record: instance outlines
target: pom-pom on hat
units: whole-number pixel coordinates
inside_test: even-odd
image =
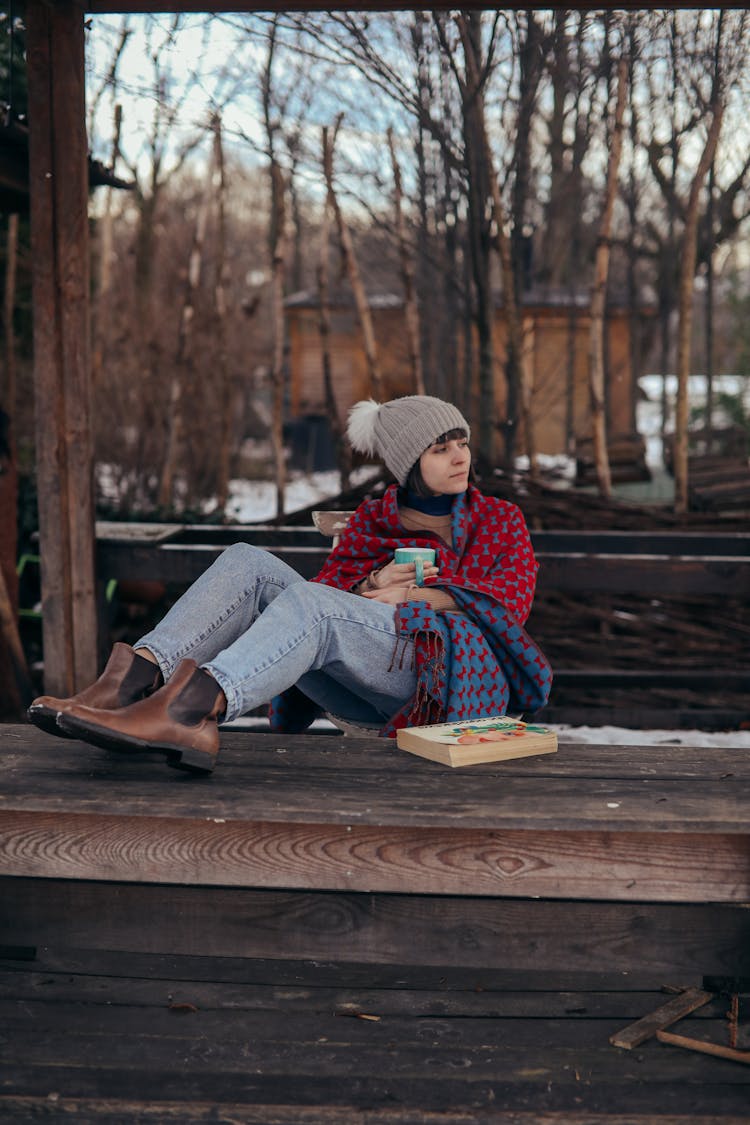
[[[411,469],[424,451],[442,435],[454,429],[462,429],[470,439],[470,427],[459,410],[451,404],[432,396],[417,395],[398,398],[382,404],[371,399],[358,402],[350,409],[347,432],[352,449],[370,456],[379,455],[400,485],[404,485]]]

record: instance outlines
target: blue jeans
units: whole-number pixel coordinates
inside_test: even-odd
[[[226,721],[239,717],[295,684],[326,711],[353,722],[383,723],[413,697],[416,687],[412,641],[407,641],[404,654],[394,625],[394,606],[376,602],[348,592],[304,580],[296,571],[267,551],[241,542],[228,547],[206,572],[178,600],[155,629],[140,639],[134,647],[147,647],[157,659],[166,681],[182,658],[190,657],[214,676],[227,698]]]

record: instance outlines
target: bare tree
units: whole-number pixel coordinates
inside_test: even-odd
[[[328,267],[332,209],[331,202],[327,194],[323,206],[318,264],[316,274],[319,309],[318,325],[320,338],[325,402],[335,448],[340,477],[340,486],[342,490],[349,488],[351,469],[351,451],[345,436],[334,389],[330,341],[331,323]],[[322,128],[322,162],[324,170],[331,165],[335,137],[331,136],[328,126]]]
[[[328,200],[335,218],[343,264],[351,286],[362,333],[367,369],[371,392],[378,401],[383,397],[383,383],[370,307],[349,228],[342,211],[334,184],[333,153],[333,141],[339,130],[342,119],[339,115],[327,150],[324,171]]]
[[[622,150],[623,128],[628,82],[628,58],[623,54],[617,66],[616,99],[609,150],[607,182],[597,245],[590,311],[589,378],[591,413],[595,462],[600,493],[608,499],[611,494],[611,477],[607,445],[607,433],[605,403],[605,349],[604,345],[606,297],[609,268],[612,224]]]
[[[172,506],[175,479],[181,448],[184,424],[184,387],[190,380],[194,371],[194,360],[192,346],[196,296],[200,280],[206,231],[213,194],[213,171],[209,168],[202,197],[199,202],[187,267],[183,300],[180,316],[177,345],[171,379],[167,420],[165,450],[159,485],[158,502],[162,510]]]
[[[685,214],[679,290],[679,319],[677,353],[677,377],[678,381],[675,424],[674,472],[675,476],[675,512],[683,515],[688,509],[688,379],[690,371],[694,281],[697,255],[697,241],[700,199],[705,179],[713,162],[721,130],[725,107],[725,77],[722,70],[721,48],[724,29],[724,13],[722,9],[718,17],[711,98],[707,108],[710,118],[704,147],[691,183]]]
[[[421,349],[420,317],[414,282],[414,266],[407,236],[405,219],[403,212],[403,195],[401,171],[395,149],[392,126],[386,131],[394,178],[394,208],[396,233],[398,242],[402,281],[404,290],[406,328],[414,393],[421,395],[425,394],[425,388]]]
[[[107,347],[111,331],[110,301],[111,295],[113,263],[113,225],[114,189],[111,185],[106,188],[104,204],[97,222],[98,244],[98,257],[96,279],[95,297],[92,303],[92,383],[96,386],[105,363]],[[122,118],[122,107],[117,103],[114,108],[114,132],[109,165],[110,170],[114,173],[118,159]]]
[[[278,16],[274,16],[269,30],[267,59],[262,81],[262,99],[269,165],[271,208],[269,230],[269,243],[271,266],[271,315],[273,327],[273,343],[271,369],[272,407],[271,439],[274,457],[276,488],[276,520],[282,523],[285,510],[286,471],[284,441],[284,415],[286,380],[284,357],[286,328],[284,306],[287,236],[286,186],[283,172],[276,155],[276,136],[279,126],[273,115],[272,102],[273,63],[277,42]]]
[[[508,389],[508,408],[505,426],[505,462],[509,472],[515,465],[517,424],[516,410],[520,411],[525,424],[527,448],[533,471],[535,467],[534,438],[530,407],[531,383],[525,360],[522,319],[518,303],[518,287],[508,218],[504,208],[487,132],[482,89],[487,73],[487,60],[481,59],[481,25],[473,13],[460,12],[456,17],[464,53],[465,71],[464,101],[470,115],[470,122],[466,140],[476,132],[478,170],[481,177],[487,181],[494,219],[493,234],[501,265],[507,337],[505,370]],[[483,386],[481,397],[480,434],[486,410],[489,419],[494,418],[494,362],[490,362],[484,374],[488,385]],[[491,349],[492,323],[490,319],[488,343]],[[485,446],[485,456],[491,455],[491,447]],[[492,318],[491,294],[489,307]]]
[[[495,360],[493,330],[494,318],[490,265],[492,230],[487,204],[489,198],[495,199],[491,179],[493,169],[489,155],[484,109],[484,87],[489,70],[482,39],[482,12],[467,11],[457,14],[456,23],[463,52],[463,71],[449,37],[449,30],[443,14],[433,15],[441,46],[449,62],[461,97],[468,196],[468,234],[475,294],[475,312],[478,341],[479,421],[479,465],[485,467],[494,464],[495,424]],[[495,229],[505,238],[506,226],[504,209],[494,214]],[[506,368],[516,363],[509,333]],[[501,263],[512,270],[511,254]],[[508,277],[503,273],[504,299]]]
[[[216,218],[214,307],[216,328],[216,394],[220,408],[217,478],[216,485],[217,509],[223,513],[228,500],[231,459],[231,421],[233,398],[233,385],[229,369],[227,334],[227,294],[228,272],[226,256],[226,174],[222,133],[222,116],[217,112],[212,117],[213,145],[213,181],[216,198]]]
[[[679,312],[680,275],[684,264],[683,245],[688,201],[682,185],[693,181],[695,149],[703,150],[705,121],[711,118],[712,88],[717,64],[722,67],[725,109],[734,98],[734,119],[739,130],[746,114],[747,50],[748,24],[746,11],[723,10],[724,33],[719,43],[714,25],[719,17],[697,19],[695,14],[674,9],[666,13],[650,13],[639,29],[649,43],[649,52],[641,51],[636,76],[649,95],[640,101],[638,130],[653,181],[646,185],[639,227],[641,260],[654,265],[658,297],[660,344],[659,368],[662,373],[662,434],[666,435],[670,423],[667,376],[673,369],[673,319]],[[750,150],[737,147],[734,134],[714,160],[714,192],[701,215],[702,190],[698,194],[699,211],[696,244],[695,269],[706,266],[718,247],[732,242],[749,216]],[[709,206],[713,213],[710,224],[707,215]]]

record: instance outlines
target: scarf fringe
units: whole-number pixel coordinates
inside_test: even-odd
[[[405,665],[407,650],[410,650],[410,655],[409,670],[413,670],[416,666],[416,658],[415,647],[410,636],[399,634],[396,638],[393,654],[387,671],[403,670]],[[399,655],[399,647],[401,651]]]

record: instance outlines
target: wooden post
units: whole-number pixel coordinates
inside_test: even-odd
[[[33,285],[37,479],[39,504],[45,691],[57,695],[67,695],[93,681],[97,670],[97,645],[88,312],[88,222],[87,145],[85,129],[83,6],[75,0],[28,0],[26,5]]]

